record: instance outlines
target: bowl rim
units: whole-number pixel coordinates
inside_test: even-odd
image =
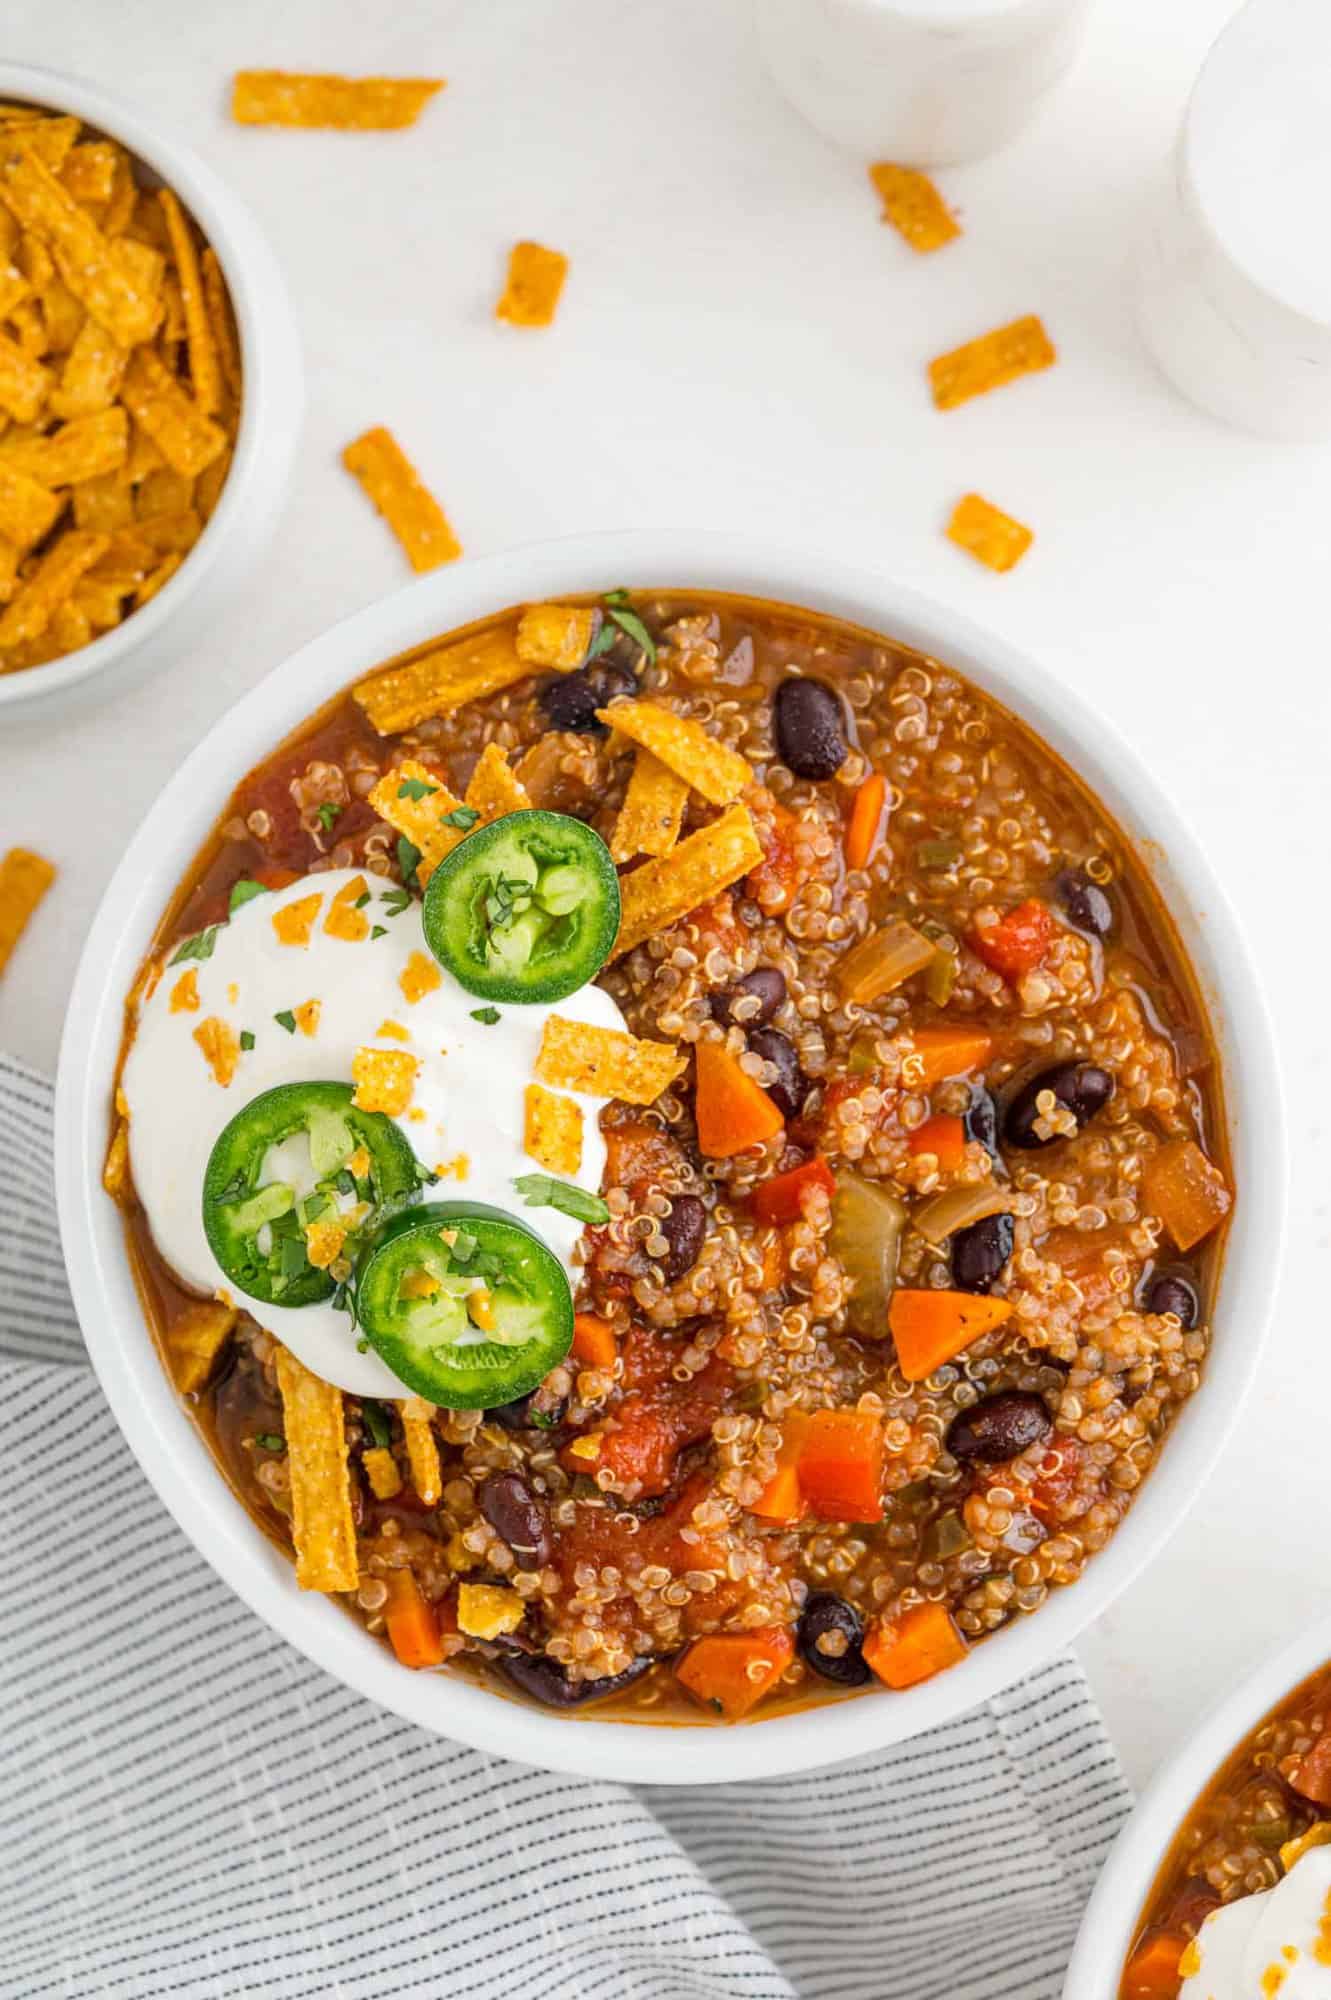
[[[1283,1228],[1285,1155],[1278,1075],[1265,1005],[1237,926],[1203,852],[1143,763],[1083,701],[1015,647],[879,572],[744,534],[694,529],[580,535],[519,548],[438,570],[349,618],[303,647],[217,722],[160,793],[129,845],[92,922],[74,982],[61,1048],[55,1114],[57,1204],[72,1290],[92,1361],[130,1446],[175,1519],[246,1603],[315,1662],[393,1712],[440,1734],[546,1768],[637,1782],[708,1783],[813,1769],[898,1742],[967,1711],[1049,1660],[1114,1599],[1180,1523],[1237,1420],[1260,1356]],[[301,1596],[289,1567],[237,1503],[171,1388],[146,1330],[115,1213],[101,1188],[111,1079],[127,993],[162,909],[240,777],[344,685],[382,661],[515,603],[605,588],[612,577],[641,589],[730,591],[836,616],[940,658],[1010,707],[1081,774],[1132,841],[1179,928],[1223,1050],[1227,1124],[1240,1189],[1221,1278],[1224,1325],[1209,1362],[1210,1392],[1187,1405],[1139,1500],[1077,1584],[988,1640],[950,1673],[891,1699],[839,1702],[705,1733],[706,1753],[695,1770],[680,1753],[680,1730],[536,1712],[457,1679],[443,1696],[433,1677],[406,1672],[338,1605]]]
[[[1331,1662],[1331,1613],[1326,1613],[1271,1656],[1263,1659],[1235,1689],[1219,1698],[1154,1776],[1115,1839],[1084,1913],[1062,1988],[1063,2000],[1116,2000],[1123,1968],[1144,1905],[1161,1864],[1196,1799],[1225,1760],[1273,1708],[1319,1668]]]
[[[148,604],[86,645],[32,669],[0,676],[0,710],[44,703],[113,670],[131,654],[147,650],[214,572],[236,528],[242,526],[257,472],[276,473],[279,492],[284,485],[295,434],[275,465],[276,441],[286,427],[275,420],[274,399],[282,394],[295,344],[294,324],[280,271],[249,212],[221,178],[191,147],[141,114],[130,102],[96,84],[51,68],[0,61],[0,97],[76,115],[121,144],[177,193],[217,256],[230,295],[241,353],[244,385],[233,458],[216,507],[182,565]],[[280,367],[273,365],[278,344],[284,350]]]

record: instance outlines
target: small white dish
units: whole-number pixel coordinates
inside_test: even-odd
[[[209,1561],[260,1617],[326,1670],[395,1713],[441,1735],[538,1766],[625,1781],[697,1784],[774,1775],[829,1764],[894,1743],[954,1718],[1043,1664],[1112,1603],[1180,1522],[1235,1424],[1257,1365],[1280,1257],[1285,1177],[1283,1122],[1269,1025],[1245,944],[1203,853],[1142,761],[1058,680],[966,619],[874,572],[740,535],[688,530],[576,537],[448,566],[345,621],[297,653],[219,721],[167,785],[129,845],[89,932],[66,1019],[55,1116],[57,1203],[71,1286],[91,1357],[126,1438],[167,1506]],[[1082,775],[1131,839],[1172,914],[1205,995],[1224,1068],[1227,1121],[1238,1196],[1217,1302],[1215,1343],[1204,1389],[1187,1407],[1127,1519],[1077,1583],[988,1640],[952,1671],[899,1695],[878,1694],[730,1727],[662,1727],[536,1711],[472,1683],[410,1672],[336,1603],[297,1590],[293,1570],[236,1501],[163,1371],[134,1285],[118,1213],[100,1185],[126,996],[168,901],[240,779],[324,703],[375,664],[514,604],[625,585],[638,589],[721,590],[807,608],[883,633],[947,662],[1015,712]]]
[[[1116,1838],[1084,1914],[1063,1987],[1063,2000],[1117,2000],[1122,1973],[1157,1872],[1196,1800],[1228,1756],[1284,1698],[1331,1659],[1331,1613],[1316,1622],[1273,1657],[1264,1661],[1237,1689],[1221,1700],[1158,1772]]]
[[[98,699],[187,654],[190,637],[237,586],[264,546],[286,491],[303,409],[303,370],[295,323],[279,266],[249,212],[195,152],[143,119],[131,105],[93,85],[53,70],[0,62],[0,101],[27,103],[75,115],[127,148],[148,171],[174,190],[217,254],[235,312],[244,376],[241,416],[233,460],[217,508],[177,573],[149,603],[85,647],[37,667],[0,675],[0,727],[9,720],[50,714],[76,699]]]

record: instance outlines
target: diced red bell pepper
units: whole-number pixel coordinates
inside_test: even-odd
[[[753,1212],[760,1222],[781,1225],[799,1220],[803,1212],[802,1198],[807,1189],[821,1188],[831,1197],[836,1191],[835,1175],[825,1159],[818,1154],[799,1166],[776,1176],[760,1185],[753,1194]]]

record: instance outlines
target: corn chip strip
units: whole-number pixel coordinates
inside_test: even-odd
[[[18,572],[23,553],[15,543],[0,535],[0,604],[6,604],[11,600],[18,585]],[[0,670],[8,670],[8,662]]]
[[[133,510],[138,519],[147,519],[160,514],[177,514],[187,511],[194,500],[195,479],[166,466],[159,466],[150,471],[137,486],[133,495]],[[3,458],[3,443],[0,441],[0,458]]]
[[[961,234],[960,228],[933,182],[925,174],[896,164],[883,162],[869,167],[870,177],[883,202],[883,220],[894,227],[912,249],[919,253],[933,252]]]
[[[461,804],[434,773],[417,761],[408,759],[383,774],[367,798],[372,809],[419,849],[418,879],[424,884],[435,868],[465,835],[466,827],[448,823],[449,816],[458,813]]]
[[[128,1121],[121,1115],[117,1120],[104,1165],[102,1178],[105,1191],[118,1203],[127,1200],[132,1190],[132,1183],[129,1154],[129,1134]]]
[[[103,411],[112,403],[128,360],[128,351],[89,315],[84,321],[66,358],[58,387],[51,393],[49,407],[57,417],[71,419]]]
[[[195,484],[195,499],[198,512],[205,523],[210,517],[219,500],[231,463],[232,454],[229,448],[199,474]]]
[[[47,340],[45,322],[39,304],[35,297],[29,296],[16,305],[9,316],[9,322],[24,353],[35,359],[40,358],[47,350]]]
[[[109,544],[106,536],[73,529],[66,531],[41,558],[34,570],[24,579],[0,618],[0,647],[15,646],[42,636],[56,606],[70,595],[84,572],[104,554]]]
[[[528,676],[532,669],[516,653],[510,629],[493,627],[472,637],[383,668],[357,684],[352,691],[374,728],[381,734],[397,734],[432,716],[445,713]]]
[[[83,307],[59,278],[52,278],[41,290],[40,307],[46,332],[48,350],[54,354],[69,354],[87,319]]]
[[[43,857],[29,850],[15,848],[8,851],[0,863],[0,972],[6,966],[26,926],[55,878],[55,867]]]
[[[359,1109],[381,1112],[390,1117],[400,1117],[410,1106],[420,1060],[406,1051],[388,1051],[362,1046],[355,1051],[352,1062],[352,1075],[355,1086],[352,1102]]]
[[[1028,315],[929,362],[928,371],[935,406],[943,410],[954,408],[969,399],[1053,365],[1057,355],[1038,317]]]
[[[671,1045],[638,1039],[626,1033],[570,1020],[555,1013],[547,1017],[535,1068],[536,1078],[555,1089],[612,1097],[631,1104],[651,1105],[684,1071],[687,1059]]]
[[[163,187],[158,196],[164,215],[178,279],[189,357],[191,389],[195,403],[205,415],[214,415],[220,406],[222,395],[221,371],[203,291],[197,251],[190,226],[173,191]]]
[[[77,527],[111,535],[133,521],[133,490],[113,473],[75,484],[72,489],[74,519]]]
[[[56,606],[49,623],[49,632],[62,653],[72,651],[90,642],[93,635],[90,619],[84,609],[73,602],[71,596]]]
[[[444,87],[444,79],[349,78],[337,75],[291,73],[274,70],[239,71],[233,80],[232,117],[241,124],[350,131],[396,130],[412,126],[433,96]]]
[[[729,805],[753,779],[752,769],[744,758],[710,736],[700,723],[682,717],[654,702],[627,700],[597,711],[598,718],[634,742],[646,748],[710,803],[720,806]]]
[[[242,373],[238,341],[228,292],[215,251],[209,246],[204,250],[201,262],[201,272],[204,300],[213,342],[223,379],[233,398],[238,398],[241,391]]]
[[[510,255],[505,289],[496,307],[495,317],[519,327],[544,327],[553,323],[568,269],[568,257],[532,241],[520,241],[513,248]]]
[[[277,1380],[283,1403],[298,1585],[303,1589],[350,1592],[358,1586],[358,1568],[342,1396],[341,1391],[308,1371],[288,1350],[279,1345],[276,1354]]]
[[[987,567],[1000,572],[1012,569],[1030,547],[1034,538],[1033,531],[974,493],[968,493],[957,504],[946,529],[947,537]]]
[[[389,431],[376,426],[344,448],[341,459],[396,536],[415,571],[426,572],[460,556],[462,550],[443,511],[425,486]]]
[[[21,423],[29,423],[38,416],[51,386],[52,377],[49,371],[6,333],[0,331],[0,406]]]
[[[226,448],[226,435],[202,410],[150,349],[139,347],[131,356],[121,384],[122,402],[160,450],[167,463],[180,472],[195,476]]]
[[[196,1393],[204,1387],[220,1352],[240,1316],[237,1309],[221,1301],[201,1301],[190,1306],[167,1328],[165,1342],[175,1385],[182,1394]]]
[[[533,666],[569,671],[582,665],[601,622],[601,614],[596,609],[552,604],[539,604],[527,607],[519,619],[515,642],[519,657]]]
[[[187,509],[174,513],[162,513],[139,518],[136,524],[137,532],[146,545],[158,554],[185,554],[193,547],[202,531],[203,521],[193,509]]]
[[[165,459],[155,443],[141,425],[132,422],[129,453],[121,475],[130,485],[137,485],[153,471],[165,466]]]
[[[162,281],[163,320],[158,335],[159,352],[165,343],[175,344],[185,340],[187,335],[187,328],[181,286],[173,273],[167,272]]]
[[[376,1447],[362,1452],[362,1466],[374,1496],[380,1500],[389,1500],[402,1491],[402,1481],[396,1462],[391,1451],[383,1447]]]
[[[31,287],[28,280],[13,262],[6,262],[0,270],[0,319],[7,318],[30,293]]]
[[[53,172],[59,172],[78,137],[81,126],[77,118],[65,116],[48,117],[36,110],[30,110],[22,116],[4,120],[4,138],[18,140]]]
[[[141,582],[134,593],[135,607],[140,608],[155,597],[181,566],[184,558],[179,551],[167,555]]]
[[[45,486],[23,472],[14,469],[4,456],[0,456],[0,534],[25,551],[47,534],[64,505],[63,498],[52,493]]]
[[[621,879],[621,925],[611,957],[619,956],[662,931],[742,877],[764,857],[747,807],[737,803],[713,822],[684,839],[666,856],[648,861]]]
[[[532,801],[509,765],[507,754],[499,744],[492,742],[484,749],[466,788],[463,802],[480,813],[482,821],[487,823],[512,812],[529,809]]]
[[[85,576],[75,588],[72,598],[87,614],[94,633],[112,629],[122,621],[124,592],[115,584],[98,582]]]
[[[646,747],[638,747],[627,790],[611,836],[610,849],[614,861],[622,864],[644,854],[660,857],[671,852],[678,840],[690,786]]]
[[[583,1111],[575,1099],[546,1089],[541,1083],[532,1082],[526,1086],[524,1100],[524,1151],[552,1174],[569,1177],[576,1176],[581,1166],[583,1146]]]
[[[442,1493],[441,1465],[432,1420],[432,1406],[421,1397],[413,1396],[402,1401],[399,1407],[402,1420],[413,1486],[420,1500],[428,1506],[437,1505]]]
[[[114,407],[68,421],[49,435],[15,441],[0,437],[0,466],[49,488],[65,486],[113,472],[123,466],[128,454],[129,425],[124,409]]]
[[[0,199],[22,225],[39,236],[51,247],[66,285],[94,317],[125,346],[150,338],[160,317],[156,297],[115,253],[124,247],[107,239],[39,158],[25,148],[21,140],[6,134],[0,145]]]
[[[26,277],[32,290],[38,291],[53,279],[55,272],[54,261],[44,242],[36,235],[27,232],[21,237],[15,256],[15,261],[22,274]]]
[[[120,155],[118,147],[108,141],[89,141],[76,144],[66,155],[60,167],[59,177],[66,191],[76,200],[86,204],[103,204],[110,201],[116,183],[116,171]]]
[[[122,152],[117,163],[113,189],[102,217],[103,234],[109,239],[118,238],[126,229],[134,214],[139,193],[128,155]]]

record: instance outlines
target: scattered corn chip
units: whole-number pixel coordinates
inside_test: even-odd
[[[86,577],[74,588],[73,599],[87,614],[94,632],[112,629],[122,620],[122,591],[114,584],[97,582]]]
[[[389,431],[376,426],[343,449],[343,465],[356,477],[369,499],[395,534],[415,571],[425,572],[460,557],[462,550],[444,514]]]
[[[114,537],[117,532],[127,527],[133,520],[133,491],[117,474],[113,473],[75,484],[72,490],[75,523],[78,527]]]
[[[513,248],[510,255],[505,289],[496,307],[496,317],[519,327],[544,327],[553,322],[568,270],[568,259],[562,253],[548,249],[533,241],[520,241]]]
[[[129,1151],[129,1128],[127,1119],[121,1115],[117,1120],[104,1164],[102,1180],[105,1191],[118,1203],[126,1202],[132,1191],[132,1184]]]
[[[278,1345],[276,1357],[277,1378],[284,1409],[297,1580],[302,1589],[349,1592],[358,1586],[358,1569],[342,1397],[341,1391],[309,1372],[287,1349]]]
[[[0,319],[7,317],[29,294],[31,288],[28,281],[13,263],[7,263],[0,267]]]
[[[621,879],[621,925],[611,957],[620,955],[662,931],[743,876],[762,859],[763,852],[747,808],[737,803],[719,818],[681,841],[667,856],[647,861]]]
[[[444,79],[351,78],[330,74],[306,74],[269,70],[238,71],[233,84],[232,117],[241,124],[352,131],[393,130],[412,126],[429,100],[444,87]]]
[[[125,410],[114,407],[70,420],[48,435],[16,440],[0,437],[0,467],[23,475],[50,489],[101,476],[123,467],[128,454],[129,425]]]
[[[299,899],[282,907],[272,915],[271,922],[278,942],[284,945],[303,947],[309,944],[313,926],[323,902],[322,894],[316,893]]]
[[[452,815],[459,813],[461,804],[434,773],[415,760],[407,759],[384,774],[367,797],[372,809],[412,843],[419,850],[418,879],[423,885],[438,864],[463,839],[466,828],[449,822]]]
[[[6,333],[0,332],[0,407],[22,424],[37,418],[52,384],[52,374]]]
[[[226,433],[204,413],[156,355],[149,348],[139,347],[131,356],[121,382],[121,397],[127,408],[159,448],[168,464],[185,474],[196,475],[227,446]]]
[[[948,538],[989,568],[1000,572],[1011,570],[1026,552],[1034,539],[1033,531],[974,493],[968,493],[957,503],[946,530]]]
[[[457,1619],[459,1631],[468,1636],[492,1640],[516,1631],[521,1624],[525,1613],[525,1602],[514,1590],[500,1586],[462,1582],[457,1587]]]
[[[386,1448],[376,1447],[363,1452],[361,1461],[372,1492],[378,1500],[387,1500],[393,1498],[402,1490],[401,1476],[392,1452]]]
[[[36,480],[14,469],[0,456],[0,534],[24,551],[45,536],[62,510],[63,500]]]
[[[353,1055],[352,1072],[355,1089],[352,1102],[360,1109],[381,1112],[390,1117],[401,1116],[410,1106],[419,1065],[418,1059],[405,1051],[385,1051],[362,1045]]]
[[[66,155],[60,169],[59,177],[66,190],[75,200],[92,205],[108,203],[115,187],[119,150],[113,143],[103,141],[77,143]]]
[[[683,1073],[687,1060],[671,1045],[637,1039],[621,1031],[602,1028],[553,1014],[547,1017],[535,1068],[538,1079],[553,1088],[612,1097],[631,1104],[651,1104]]]
[[[58,386],[51,393],[48,406],[56,416],[71,419],[105,410],[112,402],[120,384],[128,358],[128,351],[93,318],[87,316],[67,356]]]
[[[552,1174],[575,1177],[581,1166],[583,1146],[583,1113],[580,1105],[570,1097],[550,1091],[534,1081],[526,1086],[524,1104],[524,1151]]]
[[[627,790],[609,842],[612,856],[617,863],[629,862],[641,854],[663,856],[671,852],[679,839],[689,788],[687,782],[649,750],[639,746]]]
[[[408,1004],[416,1004],[430,993],[438,989],[442,983],[442,973],[435,961],[419,950],[413,950],[399,977],[399,986]]]
[[[419,1498],[428,1506],[437,1505],[442,1493],[441,1465],[433,1426],[431,1405],[422,1398],[414,1396],[403,1400],[400,1408],[413,1485]]]
[[[1026,316],[929,362],[928,372],[935,406],[943,410],[954,408],[969,399],[1053,365],[1057,355],[1038,317]]]
[[[221,1350],[239,1318],[237,1308],[221,1301],[200,1301],[186,1308],[166,1329],[165,1344],[175,1385],[182,1394],[194,1394],[204,1387]]]
[[[29,850],[15,848],[8,851],[0,863],[0,972],[4,969],[30,919],[55,878],[55,867],[43,857]]]
[[[519,657],[533,666],[568,671],[582,666],[600,625],[601,615],[597,609],[539,603],[524,610],[518,622],[515,643]]]
[[[445,713],[527,677],[532,669],[516,653],[512,631],[498,625],[460,642],[422,653],[378,671],[356,685],[352,691],[374,728],[381,734],[397,734],[434,715]]]
[[[624,700],[596,712],[599,719],[648,750],[711,803],[720,806],[729,805],[752,780],[752,769],[744,758],[709,735],[702,725],[649,700]]]
[[[47,116],[35,107],[27,107],[21,116],[5,120],[5,138],[18,140],[54,172],[60,171],[81,130],[80,120],[71,116]]]
[[[0,647],[16,646],[42,635],[56,606],[71,594],[77,582],[108,548],[108,537],[74,529],[66,531],[48,550],[21,585],[0,618]]]
[[[109,239],[117,239],[126,228],[132,218],[138,196],[138,191],[129,156],[122,151],[117,162],[113,190],[102,217],[102,233]]]
[[[961,234],[960,228],[933,182],[925,174],[896,164],[883,162],[869,167],[870,176],[883,202],[883,220],[894,226],[910,247],[921,254],[935,251]]]
[[[179,975],[170,992],[168,1004],[170,1013],[198,1011],[201,1003],[198,988],[198,972],[196,966],[190,966]]]
[[[116,255],[122,245],[109,241],[48,168],[19,138],[6,134],[0,146],[0,199],[22,225],[39,236],[52,250],[63,281],[85,307],[119,341],[128,347],[152,337],[161,314],[154,290],[143,282],[144,274]]]
[[[358,874],[340,889],[333,898],[324,923],[324,931],[332,937],[349,942],[361,942],[369,936],[370,925],[363,908],[356,905],[369,902],[369,889],[364,877]]]
[[[40,304],[46,332],[46,347],[52,355],[68,354],[87,319],[84,309],[60,279],[54,277],[42,290]]]
[[[229,448],[210,463],[195,481],[195,499],[199,517],[206,523],[215,509],[230,469],[233,453]]]
[[[492,742],[485,747],[466,788],[464,803],[480,813],[482,821],[487,823],[512,812],[529,809],[532,801],[509,765],[507,754],[499,744]]]
[[[307,1038],[313,1039],[317,1033],[321,1012],[321,1001],[317,998],[311,998],[292,1009],[293,1018],[299,1031]]]
[[[216,1083],[223,1088],[229,1087],[234,1077],[240,1054],[239,1039],[234,1029],[219,1017],[210,1015],[193,1032],[193,1038],[202,1052]]]

